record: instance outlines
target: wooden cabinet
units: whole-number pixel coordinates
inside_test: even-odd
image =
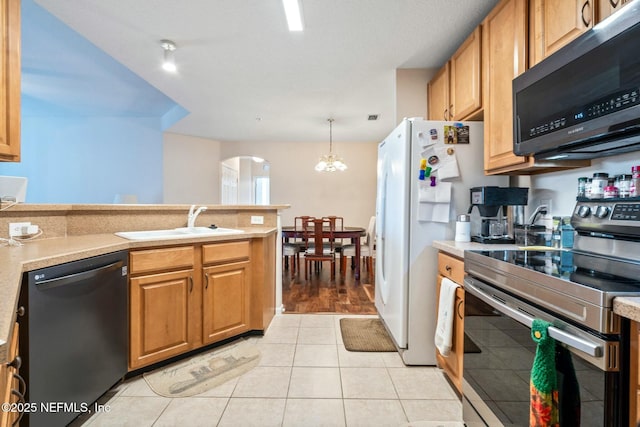
[[[624,6],[632,2],[629,0],[598,0],[598,22],[604,20],[609,16],[620,10]]]
[[[20,0],[0,0],[0,161],[9,161],[16,162],[20,160],[20,47]]]
[[[512,79],[526,70],[527,35],[527,0],[503,0],[488,14],[483,23],[484,105],[484,161],[485,173],[490,174],[502,171],[506,168],[528,164],[528,158],[513,155],[513,130]]]
[[[449,62],[447,62],[436,74],[428,84],[428,112],[427,116],[429,120],[450,120],[449,111]]]
[[[203,246],[203,281],[203,313],[202,317],[203,341],[206,345],[250,330],[250,284],[251,270],[249,261],[251,248],[249,240],[208,245]]]
[[[481,26],[478,26],[458,49],[454,54],[450,60],[450,74],[449,93],[450,103],[449,110],[451,120],[463,120],[475,118],[474,114],[478,113],[482,107],[481,87],[482,83],[481,56]]]
[[[451,350],[448,356],[442,356],[436,348],[436,358],[439,366],[443,369],[449,380],[456,388],[461,395],[462,393],[463,369],[464,341],[464,305],[465,297],[463,285],[464,275],[464,261],[444,253],[440,252],[438,256],[438,266],[437,289],[436,301],[439,301],[440,292],[442,279],[446,277],[460,285],[456,290],[454,306],[453,337]]]
[[[529,43],[530,53],[530,67],[536,64],[570,42],[594,26],[596,10],[594,5],[597,0],[530,0],[530,39]]]
[[[12,333],[8,356],[9,363],[3,363],[0,367],[0,391],[1,403],[9,403],[11,404],[24,403],[23,397],[25,390],[20,388],[23,383],[18,379],[20,364],[18,354],[18,325],[16,322]],[[12,426],[21,416],[20,412],[0,410],[0,427],[5,427]]]
[[[253,330],[266,330],[275,313],[275,234],[260,239],[229,241],[225,242],[131,251],[129,264],[130,276],[130,346],[129,369],[132,370],[155,363],[200,347]]]
[[[482,106],[481,88],[482,84],[481,73],[481,27],[477,27],[457,50],[451,58],[438,72],[428,84],[428,120],[465,120],[476,119],[480,117]]]
[[[194,249],[191,245],[174,248],[168,248],[134,251],[130,252],[130,295],[129,299],[130,321],[130,351],[129,366],[133,369],[160,361],[187,351],[194,347],[192,330],[198,315],[194,272],[195,264]]]
[[[629,406],[630,414],[628,427],[635,427],[640,425],[640,323],[631,320],[630,325],[630,343],[629,350],[630,354],[629,373]]]

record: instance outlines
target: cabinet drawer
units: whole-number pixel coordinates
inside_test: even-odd
[[[192,246],[179,247],[134,251],[130,252],[130,262],[129,264],[130,274],[135,274],[163,270],[168,270],[177,268],[192,267],[194,264],[194,250]]]
[[[208,264],[244,260],[248,260],[250,256],[250,242],[245,240],[246,241],[236,241],[204,245],[202,249],[203,259],[203,264]]]
[[[458,284],[462,286],[465,275],[464,270],[464,262],[463,260],[449,255],[444,253],[440,252],[438,256],[438,270],[439,274],[452,280]]]

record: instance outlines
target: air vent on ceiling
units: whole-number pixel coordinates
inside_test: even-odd
[[[377,120],[379,115],[377,114],[372,114],[368,115],[368,121],[373,121]]]

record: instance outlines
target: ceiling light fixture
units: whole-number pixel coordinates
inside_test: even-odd
[[[343,171],[347,169],[347,165],[345,164],[342,158],[332,152],[332,124],[334,120],[333,118],[329,118],[330,132],[330,147],[329,154],[321,157],[319,161],[315,166],[315,170],[319,172],[326,172]]]
[[[164,50],[164,54],[162,66],[163,69],[170,72],[176,72],[177,68],[175,63],[174,52],[176,49],[175,43],[169,40],[161,40],[161,46]]]
[[[302,14],[300,5],[299,0],[282,0],[283,4],[288,25],[289,31],[303,31],[303,25]]]

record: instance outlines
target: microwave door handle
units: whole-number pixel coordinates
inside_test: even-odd
[[[524,325],[531,328],[534,319],[520,311],[510,307],[477,288],[466,280],[464,285],[465,291],[471,290],[473,295],[502,313]],[[571,347],[581,351],[594,357],[602,357],[603,349],[601,345],[571,334],[552,326],[548,328],[549,336]]]

